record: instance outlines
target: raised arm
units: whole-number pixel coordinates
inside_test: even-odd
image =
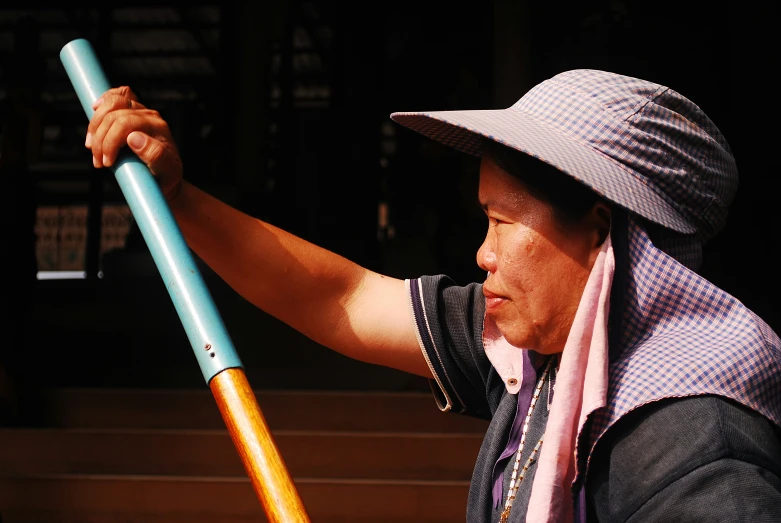
[[[427,377],[432,376],[419,347],[403,281],[376,273],[267,223],[247,215],[182,180],[182,162],[167,124],[157,112],[144,107],[128,87],[111,89],[96,102],[94,115],[89,125],[86,146],[92,150],[94,167],[107,167],[113,164],[121,147],[129,146],[156,176],[189,246],[211,268],[245,299],[319,343],[354,359],[385,366]]]

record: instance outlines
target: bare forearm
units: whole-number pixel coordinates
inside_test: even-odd
[[[95,105],[84,145],[91,149],[95,167],[112,165],[120,149],[126,145],[145,163],[156,177],[190,248],[229,285],[248,301],[319,343],[353,358],[427,376],[431,374],[419,348],[403,281],[372,272],[342,257],[243,213],[182,180],[182,162],[167,124],[158,112],[144,107],[127,86],[106,91]]]
[[[195,253],[235,290],[248,301],[321,343],[326,342],[327,330],[344,321],[345,309],[354,291],[368,271],[344,258],[266,223],[240,212],[192,185],[185,183],[180,194],[171,203],[171,208],[188,244]]]

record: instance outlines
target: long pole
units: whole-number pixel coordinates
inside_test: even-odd
[[[210,388],[257,495],[271,523],[309,523],[309,518],[246,377],[242,364],[190,251],[161,191],[149,169],[138,157],[124,148],[112,169],[123,194],[161,275],[187,335],[205,380]],[[88,119],[93,115],[92,103],[111,87],[90,43],[83,39],[76,39],[65,45],[60,52],[60,58]]]

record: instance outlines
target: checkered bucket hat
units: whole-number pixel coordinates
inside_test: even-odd
[[[738,185],[738,171],[729,145],[717,127],[696,104],[670,88],[640,79],[598,70],[571,70],[557,75],[535,86],[510,108],[498,110],[482,110],[392,113],[391,118],[402,125],[463,152],[480,156],[484,139],[494,140],[544,161],[585,184],[606,199],[650,221],[678,234],[670,234],[680,246],[682,237],[699,246],[722,229]]]

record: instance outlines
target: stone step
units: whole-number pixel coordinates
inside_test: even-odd
[[[277,430],[360,431],[405,432],[484,433],[488,425],[487,421],[451,413],[440,413],[431,394],[419,392],[255,390],[256,398],[270,429]],[[209,389],[145,389],[61,388],[46,392],[45,404],[47,424],[54,427],[77,428],[188,429],[223,429],[224,423]]]
[[[17,475],[78,473],[82,474],[204,476],[245,476],[243,465],[226,430],[78,429],[0,429],[0,473]],[[292,431],[272,431],[282,457],[293,477],[434,480],[469,480],[482,438],[478,433],[374,433],[360,432]]]
[[[256,523],[268,521],[248,479],[230,478],[85,475],[41,475],[26,477],[0,477],[0,511],[3,523],[125,523]],[[324,480],[300,478],[296,480],[296,486],[312,523],[398,523],[406,520],[418,523],[450,523],[464,520],[468,488],[467,481]]]

